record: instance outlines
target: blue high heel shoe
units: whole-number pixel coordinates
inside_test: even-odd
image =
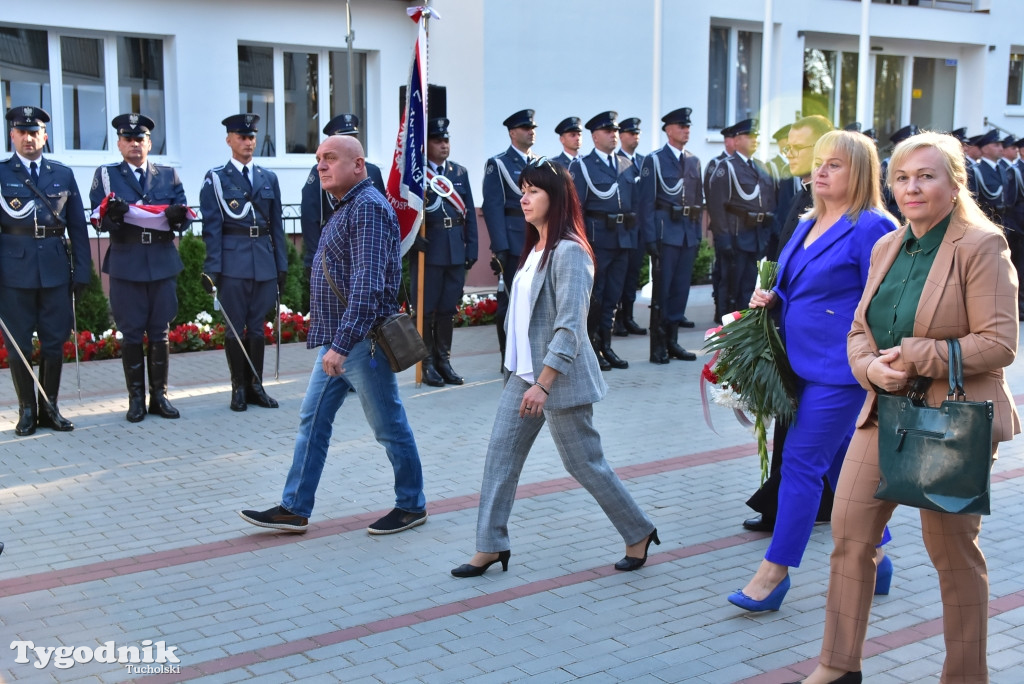
[[[882,559],[877,566],[876,577],[876,581],[874,595],[888,595],[890,590],[891,582],[893,574],[893,565],[891,560],[887,554]]]
[[[741,591],[735,592],[728,597],[728,601],[733,604],[746,610],[753,612],[776,611],[780,608],[783,601],[791,586],[791,582],[788,574],[779,584],[765,599],[760,601],[752,599]]]

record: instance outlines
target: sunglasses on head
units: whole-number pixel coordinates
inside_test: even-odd
[[[551,161],[545,156],[541,156],[531,159],[527,164],[534,167],[541,168],[545,163],[551,171],[551,172],[557,175],[557,172],[554,167]]]

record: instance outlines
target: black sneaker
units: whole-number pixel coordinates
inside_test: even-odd
[[[367,529],[368,533],[378,535],[391,534],[399,532],[421,525],[426,522],[428,516],[426,511],[415,513],[402,510],[402,509],[395,508],[386,515],[370,525]]]
[[[308,518],[293,514],[282,506],[276,506],[265,511],[243,510],[239,512],[240,517],[248,523],[261,527],[299,533],[305,533],[308,527]]]

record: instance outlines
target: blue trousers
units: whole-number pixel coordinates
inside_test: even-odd
[[[110,305],[113,316],[125,344],[142,344],[145,332],[150,342],[162,342],[168,340],[169,322],[177,315],[178,304],[176,294],[176,277],[146,282],[131,281],[110,277]]]
[[[421,465],[415,440],[398,393],[397,379],[381,352],[370,357],[370,341],[364,340],[354,347],[344,363],[344,373],[339,376],[327,376],[322,367],[323,356],[330,346],[320,348],[300,411],[300,427],[296,438],[293,460],[284,488],[281,506],[297,515],[309,518],[314,506],[315,494],[325,463],[336,414],[353,388],[377,440],[385,449],[394,471],[396,500],[395,507],[410,512],[421,512],[425,510]]]
[[[222,276],[219,281],[218,296],[223,312],[230,320],[240,337],[263,337],[267,315],[274,307],[277,294],[277,280],[258,281],[250,279],[241,279]],[[235,338],[229,326],[226,337]]]
[[[27,358],[31,360],[33,348],[32,333],[37,331],[41,347],[41,357],[48,360],[63,360],[63,344],[70,339],[73,318],[69,284],[46,288],[22,288],[0,287],[0,314],[10,330],[13,340],[23,352]],[[20,363],[12,349],[10,363]]]
[[[611,249],[595,247],[596,268],[589,317],[592,327],[609,330],[613,327],[615,309],[619,303],[623,290],[631,249]]]
[[[660,282],[655,284],[659,289],[659,293],[662,311],[662,319],[664,323],[683,323],[690,289],[693,268],[698,248],[662,244],[660,248],[661,265]]]
[[[866,396],[865,390],[858,385],[830,385],[801,381],[799,387],[799,404],[795,418],[789,429],[783,450],[782,475],[778,498],[778,512],[772,540],[764,556],[769,562],[798,568],[811,535],[823,488],[822,476],[826,476],[835,489],[846,451],[853,433],[857,416]]]

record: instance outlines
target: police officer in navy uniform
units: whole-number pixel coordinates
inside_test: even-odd
[[[238,114],[223,119],[232,158],[228,163],[207,172],[200,194],[200,203],[203,219],[203,236],[207,251],[204,270],[217,287],[222,310],[242,339],[238,339],[229,327],[225,343],[232,388],[230,407],[232,411],[245,411],[249,402],[267,408],[277,408],[278,403],[266,394],[262,385],[265,350],[265,319],[287,277],[287,257],[283,227],[281,194],[276,174],[252,162],[260,116],[253,114]],[[246,354],[255,368],[255,376],[249,365]]]
[[[658,288],[662,323],[668,355],[676,359],[693,361],[697,356],[680,346],[677,341],[679,326],[694,327],[685,317],[693,267],[701,239],[701,218],[703,201],[702,176],[699,159],[684,148],[689,139],[692,108],[684,107],[670,112],[661,118],[668,141],[665,146],[644,158],[639,187],[639,212],[644,243],[660,258],[660,281],[652,284]],[[651,360],[656,363],[668,363],[664,357]]]
[[[640,286],[640,273],[646,254],[646,246],[638,236],[636,245],[630,253],[621,298],[615,314],[613,326],[613,335],[623,337],[630,335],[646,335],[647,331],[634,320],[633,310],[636,298],[636,293]],[[645,155],[636,152],[641,131],[639,118],[634,117],[621,120],[619,124],[619,135],[620,147],[617,154],[633,165],[637,173],[638,182]]]
[[[611,335],[615,310],[621,298],[630,254],[639,242],[634,200],[638,171],[628,160],[615,154],[618,138],[617,112],[605,111],[591,118],[584,126],[591,132],[595,148],[589,154],[574,161],[569,167],[583,210],[587,235],[595,254],[596,268],[588,322],[588,331],[602,370],[628,368],[628,362],[620,358],[611,347]]]
[[[519,175],[532,157],[531,152],[535,139],[534,109],[523,109],[504,119],[503,125],[507,128],[511,143],[507,150],[488,159],[486,163],[482,188],[483,196],[482,210],[490,240],[490,248],[493,256],[492,266],[500,276],[497,297],[498,305],[495,318],[501,356],[504,360],[505,342],[504,324],[508,305],[508,295],[507,288],[511,288],[525,240],[525,220],[520,203],[522,193],[518,185]]]
[[[88,233],[82,199],[72,171],[64,165],[42,155],[47,140],[46,123],[51,119],[45,110],[32,106],[18,106],[6,112],[14,154],[0,165],[0,313],[9,329],[14,342],[30,362],[33,354],[32,335],[37,331],[40,344],[38,379],[50,401],[48,406],[40,394],[38,405],[32,373],[11,348],[8,360],[19,405],[19,418],[14,432],[20,436],[33,434],[37,426],[62,431],[73,430],[74,425],[60,414],[57,405],[63,360],[63,345],[68,339],[73,325],[72,290],[78,295],[91,280],[91,262]],[[70,252],[64,238],[70,239]]]
[[[997,129],[991,129],[986,133],[976,137],[974,141],[982,156],[972,169],[976,185],[975,197],[980,207],[993,222],[1005,228],[1005,217],[1007,202],[1007,179],[1005,171],[999,162],[1002,158],[1002,146]]]
[[[427,186],[425,192],[425,241],[417,239],[414,249],[425,251],[423,308],[425,328],[423,337],[430,354],[422,363],[422,381],[429,386],[462,385],[465,381],[452,368],[450,358],[453,335],[453,319],[462,296],[466,273],[478,259],[477,222],[468,173],[464,166],[450,162],[449,123],[448,118],[434,118],[428,121],[428,157]],[[413,301],[417,301],[419,254],[412,254],[410,260]]]
[[[564,119],[554,128],[563,150],[557,156],[550,158],[551,161],[560,165],[567,169],[573,160],[577,158],[582,145],[582,123],[579,117],[571,116]]]
[[[303,263],[308,275],[323,227],[333,212],[337,202],[332,196],[321,188],[319,176],[316,165],[314,165],[301,192],[301,207],[300,220],[302,233],[303,255]],[[325,136],[338,135],[358,135],[359,118],[355,115],[346,113],[333,117],[322,130]],[[379,167],[366,161],[367,173],[373,185],[386,197],[385,184]]]
[[[123,161],[99,167],[95,172],[90,193],[90,202],[94,211],[111,195],[97,230],[110,232],[110,243],[102,267],[103,272],[109,274],[111,311],[118,329],[122,334],[122,361],[129,398],[126,420],[133,423],[142,421],[146,413],[145,372],[144,361],[148,359],[150,396],[149,413],[174,420],[180,415],[167,399],[169,349],[168,342],[169,323],[177,313],[176,277],[184,268],[174,242],[174,231],[182,232],[190,223],[184,189],[175,169],[148,162],[154,121],[147,116],[131,113],[118,115],[111,123],[117,133],[117,146]],[[164,213],[169,230],[148,228],[134,224],[127,214],[130,205],[168,205]],[[143,342],[148,337],[148,354],[144,353]]]
[[[712,219],[716,257],[720,261],[719,305],[722,313],[745,309],[751,292],[756,284],[756,262],[765,253],[773,228],[776,203],[776,189],[774,181],[763,165],[751,157],[757,148],[758,124],[752,119],[746,119],[730,127],[735,136],[735,151],[733,155],[719,163],[709,182],[708,209]]]
[[[704,170],[703,187],[705,202],[710,196],[709,188],[711,179],[719,164],[732,155],[735,150],[735,137],[732,131],[732,127],[726,126],[719,131],[723,138],[724,151],[710,160]],[[716,251],[711,275],[712,283],[712,293],[714,304],[714,319],[716,323],[720,322],[723,314],[729,312],[723,310],[723,303],[720,297],[720,272],[722,257]],[[714,215],[708,211],[708,230],[711,235],[715,235]]]
[[[881,161],[880,168],[880,178],[882,186],[882,199],[888,211],[902,224],[903,218],[893,194],[888,184],[887,180],[888,166],[891,158],[887,157]],[[915,124],[910,124],[898,130],[889,137],[893,148],[904,140],[919,133],[920,129]]]
[[[791,128],[791,124],[786,124],[774,132],[772,136],[775,141],[779,151],[767,164],[767,168],[778,185],[782,184],[783,180],[792,179],[792,175],[789,170],[789,163],[787,158],[782,151],[788,144],[788,136]],[[861,130],[858,123],[856,131]]]

